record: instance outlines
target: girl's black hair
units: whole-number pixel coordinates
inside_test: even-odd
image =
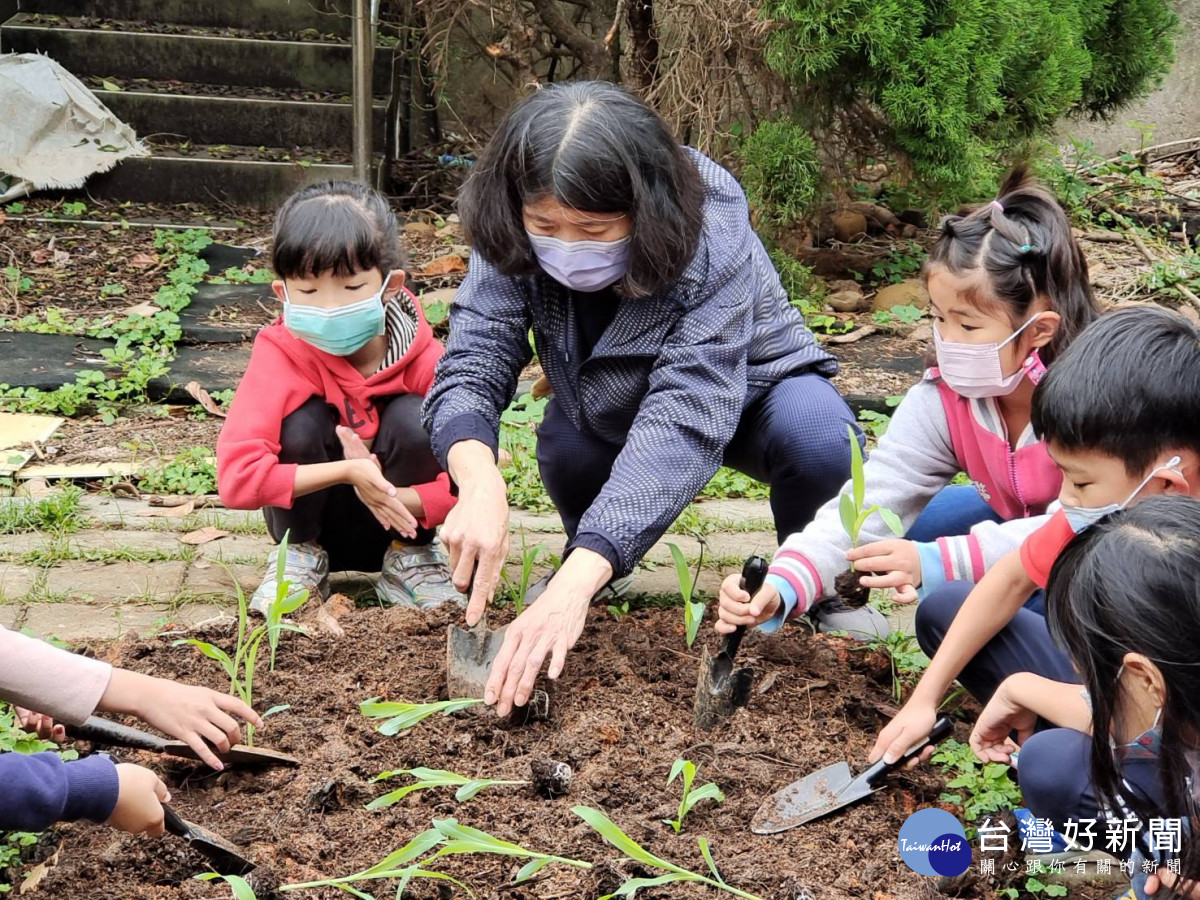
[[[966,214],[947,216],[941,223],[941,235],[931,251],[926,267],[942,266],[955,276],[981,269],[986,275],[988,297],[974,298],[980,303],[998,300],[1004,304],[1015,327],[1028,319],[1030,304],[1043,295],[1061,319],[1056,335],[1038,353],[1047,366],[1100,312],[1091,289],[1086,259],[1073,235],[1065,211],[1048,191],[1036,183],[1023,166],[1008,174],[996,199]]]
[[[524,275],[539,271],[523,223],[523,206],[550,195],[565,206],[585,212],[629,214],[632,222],[628,271],[617,287],[625,296],[644,296],[662,289],[679,277],[696,252],[702,228],[703,185],[697,170],[662,118],[639,98],[611,84],[595,80],[547,85],[518,102],[508,113],[478,159],[459,195],[459,210],[465,233],[473,248],[505,275]]]
[[[1119,798],[1147,825],[1150,818],[1179,818],[1199,822],[1200,808],[1188,784],[1191,770],[1183,751],[1195,747],[1200,730],[1200,595],[1200,502],[1184,495],[1159,495],[1145,500],[1094,525],[1070,543],[1051,569],[1047,592],[1047,618],[1052,635],[1067,650],[1088,691],[1092,707],[1092,776],[1097,795],[1107,807],[1120,810]],[[1163,675],[1165,690],[1161,719],[1162,741],[1158,769],[1168,809],[1154,809],[1132,791],[1122,789],[1120,765],[1109,745],[1110,723],[1120,724],[1124,708],[1117,685],[1123,657],[1132,651],[1151,659]],[[1184,883],[1200,880],[1200,843],[1184,838],[1181,867]]]
[[[291,195],[280,208],[276,216],[273,233],[272,266],[277,276],[283,279],[309,277],[327,272],[343,277],[377,268],[386,276],[389,272],[406,267],[407,263],[399,238],[396,218],[386,200],[379,192],[359,183],[342,181],[310,185]]]

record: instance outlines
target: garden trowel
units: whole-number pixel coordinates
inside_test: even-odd
[[[242,850],[221,836],[182,818],[170,805],[163,803],[165,829],[169,833],[185,839],[191,847],[204,856],[209,862],[213,871],[221,875],[245,875],[256,868],[256,864],[244,855]]]
[[[116,746],[142,750],[191,759],[199,759],[199,755],[187,743],[177,740],[169,740],[147,732],[95,716],[90,716],[79,726],[66,725],[67,736],[77,740],[85,740],[106,746]],[[259,767],[276,765],[299,766],[299,759],[280,752],[238,744],[226,752],[210,746],[214,754],[223,762],[249,767]]]
[[[486,609],[474,627],[464,628],[451,623],[447,631],[447,689],[449,698],[483,698],[492,665],[504,642],[504,627],[491,632],[487,626],[487,614]]]
[[[728,719],[735,709],[745,706],[749,699],[753,673],[747,668],[733,669],[734,659],[745,632],[745,626],[739,626],[735,631],[723,638],[720,651],[714,659],[709,657],[707,647],[703,648],[694,704],[694,719],[697,729],[711,729]],[[742,574],[741,586],[753,597],[762,588],[768,568],[766,560],[758,556],[751,556],[745,563]]]
[[[834,812],[871,795],[883,787],[885,777],[919,755],[927,747],[938,743],[951,735],[953,726],[949,719],[942,717],[936,722],[928,736],[908,750],[901,758],[890,764],[881,759],[857,775],[853,775],[845,761],[830,765],[791,784],[774,794],[764,802],[751,822],[751,831],[757,834],[773,834],[794,828]]]

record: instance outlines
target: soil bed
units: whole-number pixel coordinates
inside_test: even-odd
[[[275,673],[262,669],[256,687],[256,707],[292,704],[260,733],[260,743],[301,757],[301,768],[211,775],[186,763],[127,753],[164,774],[181,814],[241,844],[287,883],[353,873],[370,866],[428,826],[432,818],[450,817],[537,850],[595,862],[592,872],[553,865],[525,885],[511,885],[517,864],[495,855],[451,858],[443,869],[466,881],[478,897],[585,898],[612,891],[617,855],[569,810],[576,803],[599,808],[648,849],[699,872],[704,869],[695,838],[706,835],[728,883],[773,900],[794,897],[805,886],[818,898],[866,897],[875,900],[931,896],[931,882],[904,867],[895,850],[899,826],[914,809],[936,804],[943,780],[932,771],[898,775],[877,797],[813,826],[771,837],[752,836],[747,823],[765,796],[818,767],[845,759],[859,768],[886,709],[888,672],[838,638],[812,637],[800,628],[776,639],[747,638],[742,654],[758,675],[750,706],[713,734],[696,734],[691,719],[699,655],[685,654],[679,610],[644,610],[614,621],[598,610],[551,695],[549,720],[519,726],[502,723],[489,713],[432,718],[393,739],[375,733],[356,705],[369,696],[420,702],[445,696],[444,633],[449,614],[363,609],[343,616],[344,637],[284,635]],[[45,897],[194,898],[228,896],[224,888],[191,880],[204,865],[176,840],[146,841],[96,827],[64,826],[61,857],[38,890]],[[532,764],[548,758],[568,763],[576,773],[568,796],[544,801],[526,787],[495,787],[460,805],[442,788],[416,792],[387,811],[367,812],[364,804],[406,780],[375,786],[370,778],[385,770],[424,766],[495,778],[529,779]],[[170,636],[95,646],[99,655],[144,672],[224,688],[218,665],[189,647],[172,647]],[[692,758],[727,794],[725,803],[697,805],[678,837],[661,820],[674,816],[679,787],[665,788],[668,770],[676,757]],[[675,885],[638,892],[644,898],[718,896],[711,889]],[[414,883],[405,896],[440,897],[435,883]],[[229,629],[197,635],[226,648],[232,641]],[[381,898],[395,890],[378,884],[362,886]],[[329,889],[294,896],[344,897]],[[647,874],[624,862],[624,874]]]

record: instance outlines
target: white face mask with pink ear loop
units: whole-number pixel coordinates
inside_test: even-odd
[[[1042,367],[1035,351],[1011,376],[1004,377],[1000,351],[1015,339],[1043,313],[1035,313],[1003,342],[991,342],[975,344],[943,341],[935,323],[933,328],[935,351],[941,378],[954,391],[964,397],[975,398],[1006,396],[1014,391],[1026,374]]]

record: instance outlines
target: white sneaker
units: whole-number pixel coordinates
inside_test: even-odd
[[[435,537],[429,544],[412,546],[393,542],[385,553],[380,576],[376,584],[376,594],[381,602],[390,606],[403,606],[425,610],[450,602],[466,607],[467,599],[453,586],[448,557],[440,540]]]
[[[284,579],[291,583],[292,591],[308,588],[311,596],[320,596],[323,600],[329,593],[328,581],[329,565],[328,553],[315,542],[305,542],[288,545],[284,568]],[[267,609],[276,601],[278,595],[277,576],[280,547],[276,546],[268,556],[267,574],[252,596],[249,605],[251,611],[265,617]]]

